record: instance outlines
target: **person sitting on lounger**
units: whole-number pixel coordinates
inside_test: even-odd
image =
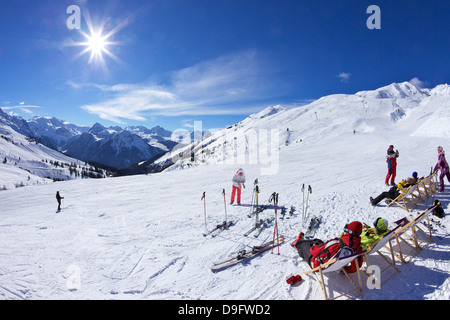
[[[387,219],[381,218],[377,218],[374,223],[374,227],[372,228],[367,225],[364,224],[364,228],[362,233],[361,234],[361,245],[363,249],[364,250],[365,250],[373,243],[389,232]]]
[[[304,259],[309,264],[311,268],[315,268],[334,258],[339,258],[348,254],[357,253],[363,250],[360,244],[360,235],[362,231],[362,223],[358,221],[354,221],[344,226],[344,231],[340,237],[329,240],[325,242],[319,239],[303,239],[303,233],[300,233],[296,240],[291,245],[296,248],[300,257]],[[352,273],[357,271],[356,265],[356,261],[354,261],[349,265],[344,268],[347,273]],[[362,257],[358,257],[358,262],[360,266],[362,262]]]
[[[418,180],[417,176],[417,172],[413,172],[413,176],[401,181],[398,185],[391,187],[388,191],[384,192],[383,192],[378,196],[375,198],[370,197],[370,201],[373,206],[375,206],[384,199],[387,198],[393,200],[397,198],[400,194],[400,192],[404,192],[412,185],[416,184]]]

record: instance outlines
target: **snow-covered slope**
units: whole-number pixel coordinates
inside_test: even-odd
[[[56,151],[44,146],[12,129],[9,125],[0,123],[0,189],[10,189],[27,185],[31,185],[51,182],[54,180],[67,180],[77,178],[69,171],[69,165],[79,165],[84,164],[77,160],[66,156]]]
[[[388,145],[393,144],[400,152],[396,180],[410,176],[416,170],[420,176],[427,175],[437,159],[436,148],[439,144],[449,150],[448,137],[434,135],[432,128],[420,127],[450,107],[444,102],[450,98],[445,92],[405,95],[392,92],[391,98],[384,89],[382,98],[375,91],[350,95],[334,95],[320,99],[309,105],[290,109],[278,107],[265,110],[196,143],[194,163],[185,171],[190,159],[180,160],[168,170],[158,174],[95,180],[78,180],[55,184],[33,186],[0,192],[1,212],[0,237],[0,298],[7,299],[264,299],[322,299],[322,293],[313,278],[301,274],[309,268],[301,261],[297,263],[297,253],[289,244],[307,225],[301,221],[302,184],[311,185],[313,190],[309,200],[308,215],[323,215],[323,221],[315,237],[325,240],[339,236],[346,223],[356,220],[370,224],[378,217],[385,217],[391,222],[404,217],[407,212],[397,207],[371,206],[368,198],[386,190],[384,179],[386,172],[385,154]],[[444,228],[436,231],[433,244],[424,249],[411,263],[398,266],[401,271],[384,283],[381,290],[364,288],[361,299],[450,299],[450,237],[447,233],[450,226],[447,216],[443,221]],[[267,253],[251,260],[214,274],[209,268],[213,262],[225,259],[239,251],[272,239],[273,224],[257,238],[242,236],[255,222],[247,217],[252,197],[253,182],[257,177],[260,183],[259,203],[266,203],[273,192],[279,192],[279,206],[296,206],[294,217],[278,221],[279,233],[286,236],[286,243],[281,246],[280,255]],[[229,206],[231,178],[239,167],[243,167],[247,177],[246,187],[243,191],[243,206]],[[226,208],[227,218],[237,221],[235,225],[215,238],[201,236],[206,227],[210,228],[224,219]],[[347,283],[343,274],[332,274],[333,289],[339,293]],[[436,194],[449,214],[450,184],[446,181],[446,192]],[[291,287],[285,283],[286,277],[300,273],[304,279],[299,285]],[[64,196],[63,211],[57,214],[54,196],[57,189]],[[261,218],[273,216],[275,208],[271,207],[261,214]],[[421,204],[412,214],[429,207],[433,199]],[[372,264],[383,264],[382,259],[371,255]],[[206,217],[201,199],[202,193],[206,192]],[[237,151],[247,151],[247,157],[241,158]],[[388,271],[382,275],[382,281],[391,276]],[[222,193],[224,188],[226,192],[225,205]]]

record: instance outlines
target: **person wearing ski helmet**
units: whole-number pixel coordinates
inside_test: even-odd
[[[240,205],[241,203],[241,188],[244,187],[245,189],[245,182],[246,180],[244,172],[242,168],[240,168],[233,177],[232,182],[232,184],[233,182],[230,205],[234,203],[235,197],[237,197],[237,204]]]
[[[365,250],[373,243],[389,232],[388,226],[389,226],[387,219],[381,218],[377,218],[373,224],[375,226],[372,228],[368,227],[370,226],[365,226],[365,228],[361,234],[361,245],[364,250]]]
[[[390,180],[390,185],[393,186],[395,185],[396,170],[397,164],[396,160],[399,156],[399,154],[398,150],[394,151],[394,146],[390,145],[387,151],[387,156],[386,163],[387,161],[388,171],[385,180],[385,184],[388,185],[389,183],[389,178]]]
[[[363,250],[361,244],[361,235],[363,228],[362,223],[358,221],[354,221],[344,226],[344,231],[340,237],[341,243],[351,249],[355,253],[361,252]],[[357,266],[356,262],[358,262],[358,265],[361,266],[363,262],[363,258],[364,257],[360,256],[351,262],[350,266],[345,267],[344,270],[348,273],[352,273],[357,271]]]
[[[439,179],[440,181],[440,187],[439,191],[442,192],[444,191],[444,177],[447,177],[447,179],[450,183],[450,173],[449,166],[445,158],[445,153],[442,147],[440,145],[437,149],[438,153],[438,161],[433,171],[435,172],[439,169],[441,171]]]
[[[354,221],[345,225],[344,232],[343,232],[340,237],[329,240],[325,242],[319,239],[304,239],[302,232],[295,242],[290,245],[297,249],[299,256],[305,260],[309,264],[311,268],[315,268],[334,258],[340,257],[344,254],[344,248],[348,254],[362,252],[362,248],[360,244],[360,235],[362,231],[362,225],[359,221]],[[356,261],[355,259],[350,265],[345,267],[344,270],[349,273],[357,272]],[[360,267],[362,263],[362,256],[357,259]]]
[[[375,198],[371,197],[370,198],[370,203],[374,206],[375,206],[384,199],[387,198],[393,200],[397,198],[400,194],[400,192],[406,192],[407,189],[412,185],[416,184],[417,180],[418,179],[413,177],[409,177],[405,179],[400,181],[401,182],[396,185],[392,186],[388,191],[383,192]]]

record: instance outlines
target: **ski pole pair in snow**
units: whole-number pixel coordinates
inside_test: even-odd
[[[207,229],[207,222],[206,205],[206,192],[203,192],[203,194],[201,198],[202,201],[203,199],[204,207],[204,211],[205,225],[205,229]],[[227,217],[226,202],[226,198],[225,189],[223,189],[222,194],[224,198],[224,203],[225,215],[225,219],[224,223],[226,226],[227,220],[228,222]]]
[[[306,220],[307,214],[306,214],[308,206],[309,199],[309,195],[312,193],[312,189],[311,185],[308,185],[307,197],[306,202],[306,206],[305,203],[305,185],[304,183],[302,187],[303,199],[303,205],[302,218],[304,223]]]
[[[277,213],[278,197],[278,193],[274,192],[269,199],[269,202],[273,202],[274,203],[275,211],[275,221],[274,228],[273,239],[272,254],[275,246],[275,240],[277,241],[278,253],[279,254],[280,254],[279,245],[279,238],[277,220]]]

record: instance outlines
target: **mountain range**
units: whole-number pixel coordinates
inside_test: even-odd
[[[428,136],[450,138],[448,102],[450,94],[450,85],[443,84],[430,89],[419,88],[408,82],[391,84],[375,90],[360,91],[354,94],[336,94],[323,97],[305,106],[290,108],[283,106],[272,106],[249,116],[240,122],[216,132],[191,133],[191,144],[181,146],[175,134],[158,126],[151,129],[142,126],[125,128],[117,127],[105,127],[97,122],[91,127],[79,126],[51,117],[35,117],[27,121],[19,117],[9,115],[0,110],[0,123],[32,140],[36,141],[73,159],[104,165],[110,169],[121,169],[122,173],[129,174],[159,172],[168,169],[184,168],[203,164],[232,161],[238,164],[246,161],[255,162],[265,161],[270,164],[270,159],[258,147],[265,140],[270,141],[270,130],[277,128],[278,132],[276,138],[280,144],[280,148],[295,145],[307,146],[313,136],[320,134],[324,142],[329,139],[330,133],[351,134],[367,134],[374,131],[386,133],[387,138],[393,129],[402,128],[405,121],[412,122],[411,117],[416,117],[415,123],[417,127],[410,135],[420,137],[426,132]],[[352,118],[342,121],[347,114],[351,114]],[[309,126],[299,126],[299,123],[309,123]]]
[[[53,117],[34,117],[27,121],[19,117],[8,115],[2,111],[1,116],[14,124],[14,129],[52,149],[57,150],[68,156],[84,161],[97,163],[118,169],[125,169],[136,163],[157,157],[172,149],[178,143],[170,139],[173,133],[159,126],[149,129],[141,126],[122,128],[117,126],[106,128],[97,122],[90,128],[86,126],[80,126],[63,121]]]

